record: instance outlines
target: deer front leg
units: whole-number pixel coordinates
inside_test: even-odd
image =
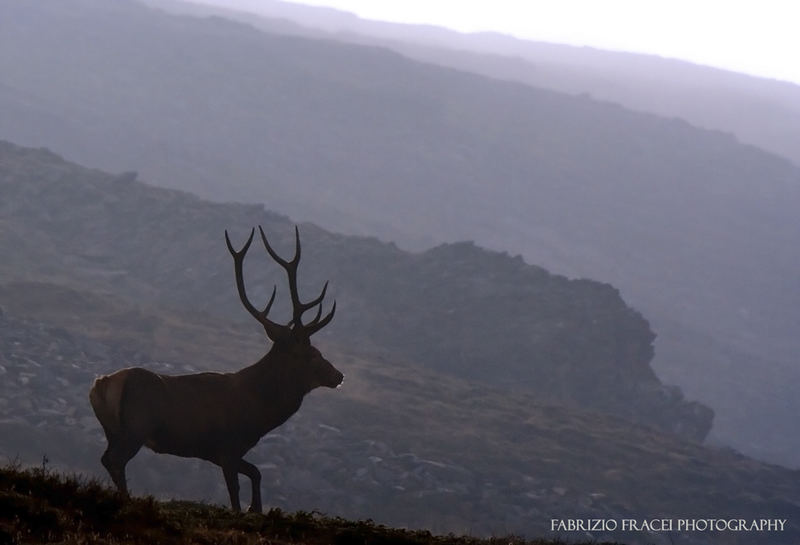
[[[230,498],[232,510],[235,512],[241,512],[241,508],[239,494],[240,489],[238,479],[238,463],[225,463],[222,467],[223,474],[225,479]]]
[[[262,505],[260,489],[261,478],[261,474],[258,468],[254,465],[242,459],[239,464],[239,472],[250,478],[252,488],[251,499],[251,504],[248,510],[250,512],[262,513]]]

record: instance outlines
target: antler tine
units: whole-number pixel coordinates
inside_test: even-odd
[[[320,295],[314,300],[307,303],[300,303],[303,313],[304,312],[320,304],[324,298],[328,287],[329,282],[327,280],[324,285]]]
[[[269,244],[262,227],[259,224],[259,231],[265,247],[271,257],[284,268],[288,270],[293,269],[295,273],[300,259],[300,249],[299,232],[297,226],[295,227],[296,235],[296,242],[295,255],[292,260],[289,261],[285,260],[278,255]]]
[[[227,230],[225,230],[225,238],[228,249],[231,254],[235,260],[239,258],[240,255],[243,258],[249,247],[252,242],[255,232],[255,228],[251,228],[251,233],[248,239],[241,250],[238,252],[234,249],[230,240],[229,235]]]
[[[299,229],[297,225],[295,225],[296,244],[295,245],[295,257],[293,261],[298,262],[299,262],[301,254],[301,250],[299,234]]]
[[[300,317],[304,311],[300,310],[302,305],[299,299],[297,284],[297,267],[299,263],[300,256],[299,245],[299,233],[296,226],[296,249],[294,258],[289,261],[283,259],[275,252],[269,244],[266,236],[261,226],[259,226],[259,231],[264,245],[270,256],[280,265],[285,269],[287,273],[293,309],[293,315],[292,322],[296,323],[300,323]]]
[[[321,305],[320,305],[316,318],[304,327],[310,337],[329,323],[332,319],[335,313],[336,309],[336,302],[334,299],[332,307],[329,313],[321,320],[319,319],[321,314]]]
[[[261,310],[259,314],[262,319],[266,319],[266,317],[270,311],[273,303],[275,299],[276,295],[277,286],[275,284],[271,295],[266,306],[262,312]]]
[[[297,283],[297,270],[301,255],[301,247],[299,233],[299,228],[295,225],[295,253],[293,258],[288,261],[280,257],[269,244],[263,228],[259,225],[259,231],[266,250],[275,261],[284,268],[287,273],[293,309],[293,316],[289,324],[297,330],[308,332],[316,331],[328,322],[332,316],[327,316],[320,321],[321,311],[321,305],[327,291],[328,285],[327,281],[318,297],[311,301],[304,303],[300,300]],[[302,324],[302,314],[318,305],[320,307],[314,320],[307,325]],[[309,326],[314,327],[310,331]]]
[[[246,294],[243,275],[243,262],[245,255],[251,244],[256,230],[253,228],[250,235],[241,250],[236,251],[232,244],[227,230],[225,230],[225,238],[228,249],[234,259],[235,277],[237,289],[241,302],[248,312],[257,319],[260,319],[260,313],[249,300]]]
[[[252,242],[255,232],[255,228],[253,228],[246,242],[240,251],[236,251],[231,242],[227,230],[225,230],[225,237],[227,246],[234,260],[235,276],[237,290],[241,301],[246,310],[258,321],[263,325],[269,337],[274,340],[281,335],[280,328],[285,327],[268,319],[267,316],[274,302],[276,295],[277,286],[274,286],[272,294],[264,309],[260,311],[250,302],[245,289],[243,273],[243,264],[244,258]]]
[[[327,280],[320,294],[317,298],[312,301],[305,303],[299,302],[300,314],[302,314],[316,306],[319,305],[318,309],[317,320],[321,311],[321,304],[326,294],[327,288],[329,283]],[[291,325],[295,323],[294,317],[287,325]]]
[[[322,298],[318,298],[317,303],[301,303],[299,296],[297,282],[297,270],[301,255],[301,249],[299,235],[299,229],[295,225],[295,254],[293,258],[288,261],[280,257],[272,248],[269,244],[266,236],[261,226],[259,226],[259,230],[263,243],[269,254],[274,260],[286,270],[287,274],[293,308],[293,317],[291,321],[296,327],[303,328],[302,319],[301,321],[302,314],[319,302]]]

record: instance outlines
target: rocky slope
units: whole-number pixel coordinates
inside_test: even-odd
[[[714,512],[715,516],[752,517],[761,514],[790,519],[786,531],[768,536],[771,543],[793,543],[800,534],[796,522],[800,509],[797,473],[756,462],[726,450],[710,449],[613,418],[539,404],[530,397],[454,379],[379,356],[354,356],[328,343],[322,349],[348,375],[346,389],[312,394],[295,417],[263,440],[247,457],[261,468],[267,506],[293,510],[301,509],[407,527],[480,535],[523,534],[527,536],[614,539],[630,543],[753,543],[754,535],[679,533],[553,533],[549,528],[551,518],[675,518]],[[105,444],[85,396],[95,374],[138,363],[166,373],[192,372],[203,364],[183,353],[192,363],[148,361],[148,355],[126,347],[124,336],[115,340],[102,331],[102,322],[84,322],[94,336],[84,335],[29,319],[14,318],[6,310],[0,318],[0,455],[36,465],[46,456],[46,465],[106,479],[98,461]],[[227,502],[219,470],[203,462],[155,455],[144,449],[128,466],[132,490],[162,497]],[[228,358],[242,360],[260,344],[256,335],[226,343]],[[195,330],[195,351],[203,351],[203,329],[196,324],[184,324],[187,330]],[[219,361],[216,369],[237,367]]]
[[[6,0],[0,24],[0,136],[35,146],[46,145],[86,164],[122,171],[139,170],[148,181],[190,190],[209,198],[257,203],[337,231],[379,236],[407,247],[426,248],[445,242],[474,239],[478,245],[516,254],[556,272],[611,282],[634,307],[644,312],[659,334],[654,366],[662,376],[722,414],[713,438],[770,460],[797,465],[800,440],[792,431],[799,401],[786,386],[800,380],[796,359],[800,318],[798,301],[800,170],[789,161],[740,142],[729,133],[699,129],[684,120],[647,115],[585,96],[574,96],[417,62],[385,49],[259,31],[252,26],[214,18],[173,17],[135,2]],[[731,118],[742,119],[757,110],[738,103]]]
[[[684,399],[679,389],[662,385],[651,368],[653,334],[646,320],[624,302],[614,287],[587,280],[569,280],[513,257],[464,243],[443,246],[415,255],[376,240],[339,236],[310,225],[301,228],[306,249],[301,276],[302,289],[314,294],[329,279],[340,309],[335,324],[323,332],[356,346],[362,344],[458,377],[477,379],[538,395],[539,400],[612,413],[702,441],[712,426],[712,410]],[[282,252],[292,245],[291,221],[257,206],[213,204],[181,192],[154,188],[124,176],[114,176],[76,166],[51,153],[0,143],[0,186],[6,198],[0,205],[0,249],[9,257],[0,268],[0,279],[45,280],[87,289],[92,293],[230,318],[244,316],[233,287],[231,265],[222,234],[227,228],[239,245],[253,225],[261,224]],[[255,244],[247,261],[247,277],[254,300],[266,298],[269,286],[284,283],[283,272],[267,263],[266,253]],[[130,334],[151,337],[158,324],[149,324]],[[285,314],[287,297],[279,297],[275,312]],[[82,306],[75,298],[63,302],[65,306]]]

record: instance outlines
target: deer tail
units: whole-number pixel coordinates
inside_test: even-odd
[[[100,422],[107,435],[119,435],[121,432],[120,411],[124,384],[125,375],[118,372],[111,375],[106,375],[96,378],[89,392],[89,400],[96,416]]]

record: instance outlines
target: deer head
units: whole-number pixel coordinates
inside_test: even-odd
[[[235,277],[238,293],[243,306],[263,327],[268,337],[273,343],[272,354],[283,356],[275,361],[285,362],[296,367],[293,371],[304,376],[308,387],[308,391],[319,386],[334,387],[340,386],[344,375],[322,356],[318,349],[311,345],[310,337],[329,323],[335,314],[336,308],[335,300],[328,314],[322,317],[322,303],[328,288],[328,282],[325,283],[319,296],[308,302],[302,302],[299,296],[297,282],[297,270],[301,255],[301,247],[298,228],[295,226],[295,253],[293,258],[287,261],[279,256],[270,245],[262,228],[258,226],[259,232],[265,248],[274,261],[278,263],[287,273],[289,288],[293,311],[291,320],[285,325],[271,320],[268,316],[276,296],[277,286],[274,286],[271,296],[263,310],[258,310],[250,301],[246,294],[243,273],[243,260],[255,236],[255,228],[252,229],[250,235],[241,250],[235,251],[226,229],[225,236],[227,247],[234,260]],[[307,323],[303,323],[303,315],[316,307],[317,311],[313,319]]]

